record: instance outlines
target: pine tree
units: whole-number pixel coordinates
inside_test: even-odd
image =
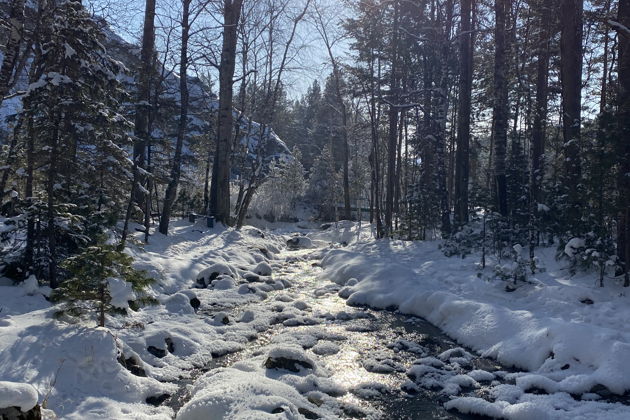
[[[37,78],[29,87],[23,99],[24,107],[23,115],[27,122],[28,168],[43,167],[38,173],[32,173],[31,188],[38,182],[45,184],[45,200],[38,205],[36,201],[28,203],[29,221],[36,217],[45,227],[35,240],[28,242],[27,247],[39,247],[37,252],[43,265],[34,271],[43,272],[53,288],[58,286],[57,261],[88,242],[91,235],[101,232],[105,226],[116,222],[124,205],[124,193],[129,177],[129,160],[125,149],[130,143],[128,132],[132,126],[121,113],[121,101],[126,97],[117,77],[125,68],[110,57],[102,43],[103,35],[99,27],[78,1],[67,0],[59,2],[44,12],[41,35],[41,52],[37,55],[31,71]],[[27,248],[26,253],[32,255],[34,250]]]
[[[154,281],[143,271],[136,270],[132,266],[133,258],[117,249],[112,245],[99,244],[88,247],[82,252],[65,260],[60,267],[69,273],[69,277],[53,293],[51,297],[53,301],[63,302],[62,310],[58,313],[80,317],[95,311],[98,315],[98,326],[105,327],[105,313],[126,313],[127,308],[137,308],[143,304],[156,303],[155,299],[146,294],[146,288]]]

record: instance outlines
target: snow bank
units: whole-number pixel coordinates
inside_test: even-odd
[[[187,375],[191,369],[206,366],[213,358],[243,349],[247,342],[269,327],[275,313],[263,305],[254,312],[228,318],[227,322],[214,322],[211,316],[198,316],[196,310],[229,313],[239,305],[259,302],[266,296],[261,286],[283,288],[285,283],[247,285],[242,277],[243,273],[264,261],[270,269],[280,249],[284,248],[284,236],[244,228],[241,232],[223,228],[200,230],[200,225],[191,225],[184,221],[173,221],[170,236],[164,236],[156,233],[144,247],[131,246],[126,251],[135,258],[135,268],[144,269],[156,280],[149,293],[161,303],[128,312],[128,316],[107,316],[105,329],[61,322],[53,318],[54,308],[44,297],[45,288],[38,287],[35,277],[18,287],[0,281],[0,380],[31,384],[37,395],[48,395],[48,406],[59,418],[70,419],[171,419],[174,414],[171,408],[164,406],[154,407],[146,402],[148,398],[172,394],[178,389],[174,382]],[[108,285],[114,306],[126,308],[133,293],[127,282],[109,278]],[[20,402],[0,389],[0,400],[5,396],[13,404]],[[205,285],[212,288],[193,288],[199,275]]]
[[[476,256],[465,259],[444,257],[435,243],[411,243],[399,241],[379,241],[329,251],[321,263],[325,270],[322,276],[344,286],[354,277],[358,283],[344,287],[339,294],[348,297],[348,303],[382,308],[396,307],[402,312],[423,317],[466,346],[506,364],[529,370],[539,376],[517,380],[517,385],[523,389],[535,385],[550,392],[586,393],[599,383],[618,395],[630,389],[630,329],[625,322],[617,320],[630,318],[630,300],[611,286],[607,289],[593,287],[595,282],[585,283],[583,278],[570,279],[567,274],[549,254],[543,255],[548,272],[537,274],[532,280],[533,285],[523,287],[512,293],[505,293],[502,281],[489,281],[478,276],[475,268]],[[598,303],[586,305],[579,301],[586,295]],[[501,408],[492,405],[492,411]]]
[[[158,418],[168,418],[171,410],[165,407],[155,408],[141,403],[149,396],[174,392],[174,385],[161,383],[150,377],[134,375],[119,362],[134,355],[129,352],[120,353],[125,346],[106,329],[75,326],[49,320],[51,310],[38,313],[12,317],[15,325],[0,329],[0,377],[10,381],[27,381],[41,394],[48,394],[48,407],[54,410],[57,415],[64,418],[115,418],[122,408],[134,406],[133,410],[141,415],[154,415]],[[26,407],[37,401],[37,391],[22,391]],[[81,407],[89,398],[93,402],[88,406]]]
[[[28,384],[2,381],[0,381],[0,409],[3,408],[18,407],[23,412],[29,411],[37,404],[39,396],[37,391],[33,386]]]
[[[209,372],[196,381],[191,388],[192,399],[182,407],[177,416],[177,420],[236,419],[279,419],[328,418],[336,418],[335,414],[310,402],[307,396],[303,395],[321,388],[319,377],[314,375],[314,370],[307,368],[307,373],[301,370],[308,365],[312,368],[316,367],[315,362],[298,346],[273,346],[263,355],[245,362],[240,362],[229,368],[222,368]],[[283,369],[270,365],[269,361],[286,363],[290,361],[300,364],[300,369]]]

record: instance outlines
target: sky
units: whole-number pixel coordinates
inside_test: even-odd
[[[330,61],[324,44],[309,17],[307,21],[302,22],[299,27],[296,42],[302,45],[300,53],[284,78],[289,98],[296,99],[305,93],[314,80],[318,80],[322,86],[331,69]],[[104,17],[110,24],[113,30],[127,41],[138,45],[140,44],[144,14],[144,0],[129,0],[124,2],[113,0],[85,0],[84,5],[96,15]],[[157,0],[157,44],[160,49],[164,48],[164,31],[159,29],[169,23],[169,16],[176,16],[180,2],[176,0],[161,1]],[[334,0],[317,0],[319,5],[331,16],[325,21],[330,31],[336,30],[337,25],[346,13],[346,9]],[[341,41],[334,47],[334,54],[343,59],[347,58],[349,49],[346,41]],[[210,17],[207,24],[216,27],[218,22]],[[173,46],[172,51],[174,55],[178,55],[177,46]],[[215,39],[216,45],[220,44],[220,39]]]

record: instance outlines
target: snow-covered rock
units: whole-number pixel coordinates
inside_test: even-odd
[[[39,397],[37,390],[32,385],[28,384],[4,381],[0,381],[0,409],[4,408],[17,407],[23,412],[28,411],[35,407],[38,401]]]
[[[287,240],[286,245],[291,249],[301,249],[312,248],[313,246],[311,239],[305,236],[297,236],[291,238]]]
[[[310,402],[293,387],[281,381],[267,377],[257,372],[255,367],[250,364],[241,363],[231,368],[224,368],[212,371],[198,380],[192,388],[192,399],[182,407],[177,416],[177,420],[239,419],[301,419],[307,414],[325,418],[318,407]]]
[[[196,277],[196,283],[202,287],[206,287],[211,284],[213,280],[217,279],[220,275],[229,276],[233,278],[238,278],[236,269],[229,264],[224,262],[215,262],[208,267],[199,272]]]
[[[258,264],[253,270],[254,273],[261,276],[270,276],[272,273],[272,268],[268,263],[263,261]]]
[[[177,293],[170,296],[163,300],[163,303],[168,311],[174,313],[187,314],[191,314],[195,312],[195,310],[191,303],[191,298],[183,293]]]

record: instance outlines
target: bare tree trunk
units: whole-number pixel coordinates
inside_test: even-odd
[[[393,231],[392,220],[393,216],[394,198],[396,178],[396,158],[398,131],[398,116],[399,112],[396,106],[390,105],[388,118],[389,122],[387,157],[387,182],[385,208],[385,235],[391,236]],[[394,2],[394,19],[392,31],[392,51],[390,83],[390,94],[392,102],[396,103],[398,95],[398,70],[399,16],[398,3]]]
[[[27,166],[27,176],[25,192],[25,199],[28,203],[27,216],[27,232],[24,259],[25,265],[29,270],[33,263],[35,235],[35,218],[33,206],[34,180],[34,176],[35,142],[33,128],[33,122],[31,117],[29,117],[27,131],[27,148],[26,152]]]
[[[447,0],[445,13],[446,17],[441,55],[441,78],[437,97],[436,116],[437,127],[436,134],[436,151],[438,186],[438,191],[440,199],[441,221],[441,232],[444,237],[448,236],[451,232],[449,193],[447,186],[447,175],[446,148],[448,108],[449,83],[450,81],[449,74],[450,40],[452,27],[453,11],[453,0]]]
[[[50,287],[54,289],[58,287],[57,272],[57,263],[55,217],[55,188],[57,181],[57,174],[58,170],[57,165],[59,158],[59,148],[61,115],[57,115],[53,124],[53,130],[51,134],[50,143],[49,166],[47,184],[47,232],[49,259],[48,264],[48,278]]]
[[[119,246],[122,250],[125,246],[134,203],[143,204],[143,211],[150,210],[150,191],[141,188],[143,177],[140,172],[145,166],[146,153],[149,140],[149,128],[151,96],[151,87],[150,83],[153,70],[153,62],[155,35],[154,23],[155,15],[155,0],[146,0],[141,57],[141,67],[138,73],[138,95],[135,110],[135,135],[133,149],[133,161],[131,193],[125,214],[124,224]],[[145,228],[148,232],[147,218],[145,214]],[[145,240],[149,237],[145,234]]]
[[[503,217],[507,217],[508,212],[506,169],[507,127],[509,114],[508,103],[507,66],[506,17],[510,2],[506,0],[495,0],[495,51],[494,74],[493,123],[495,192],[496,196],[496,208]]]
[[[182,149],[185,136],[188,116],[189,96],[187,81],[188,53],[188,45],[190,25],[189,18],[191,0],[183,0],[181,52],[180,57],[180,113],[175,151],[169,182],[166,189],[162,213],[159,225],[159,232],[167,236],[173,204],[176,198],[179,181],[181,174]]]
[[[136,106],[135,123],[135,130],[136,140],[134,144],[134,159],[140,168],[144,167],[147,143],[149,135],[148,129],[151,109],[150,110],[151,98],[151,83],[154,61],[155,27],[154,23],[155,19],[155,0],[146,0],[143,34],[143,39],[141,53],[141,67],[139,72],[138,99]]]
[[[618,244],[617,253],[623,263],[624,279],[624,287],[630,286],[630,277],[628,263],[630,259],[630,179],[627,174],[630,173],[630,56],[630,34],[626,31],[630,26],[630,0],[619,0],[618,11],[618,22],[624,29],[618,30],[619,38],[619,50],[618,73],[619,82],[618,101],[618,113],[617,117],[619,146],[618,150],[620,163],[619,167],[618,182],[620,210],[618,228]]]
[[[218,133],[217,144],[214,162],[210,196],[210,214],[214,215],[218,221],[228,225],[230,221],[230,162],[233,121],[232,105],[233,101],[233,77],[235,69],[235,63],[237,39],[237,32],[243,0],[224,0],[223,12],[224,16],[224,24],[221,59],[219,74],[219,90]]]
[[[548,106],[548,85],[550,50],[550,30],[552,10],[545,5],[545,0],[540,0],[539,15],[539,30],[537,60],[536,93],[534,115],[532,130],[531,153],[530,190],[529,229],[529,244],[530,262],[533,267],[537,233],[534,225],[538,215],[538,203],[542,203],[541,186],[544,176],[544,158],[546,125]]]
[[[0,106],[9,90],[11,77],[17,65],[21,42],[23,37],[24,21],[24,10],[25,0],[12,0],[8,23],[10,28],[8,39],[4,49],[4,56],[0,70]]]
[[[581,100],[582,78],[582,50],[583,0],[562,0],[560,11],[561,31],[560,51],[561,55],[560,72],[562,87],[562,93],[564,157],[564,174],[563,185],[568,195],[569,209],[567,216],[571,227],[575,227],[579,220],[581,211],[580,195],[581,171],[580,145],[581,141]]]
[[[457,138],[455,158],[455,168],[454,193],[455,209],[454,213],[456,226],[460,226],[467,223],[469,219],[468,212],[468,193],[469,171],[470,164],[469,157],[472,77],[473,64],[472,33],[471,15],[474,0],[461,0],[461,15],[459,47],[460,51],[459,100],[457,124]]]

